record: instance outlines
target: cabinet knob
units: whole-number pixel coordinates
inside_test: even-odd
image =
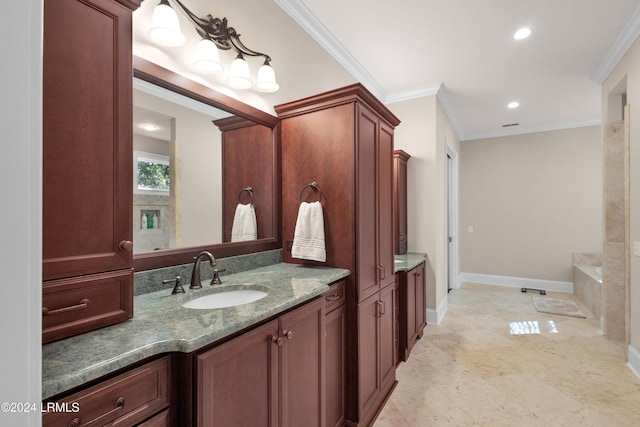
[[[289,340],[293,338],[293,332],[289,330],[290,331],[284,330],[282,332],[283,336],[284,336]]]
[[[129,240],[123,240],[119,242],[119,247],[120,249],[125,251],[130,252],[133,250],[133,242]]]
[[[281,347],[283,343],[283,338],[278,336],[272,336],[271,339],[272,343],[276,344],[279,348],[280,345]]]

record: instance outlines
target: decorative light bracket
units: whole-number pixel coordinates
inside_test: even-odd
[[[201,39],[197,47],[193,66],[197,71],[207,74],[219,74],[224,70],[220,62],[218,50],[232,50],[238,53],[233,61],[227,76],[227,85],[237,89],[247,89],[253,86],[248,65],[243,56],[260,57],[264,58],[264,62],[258,71],[255,89],[264,92],[274,92],[278,90],[279,86],[276,80],[274,71],[270,64],[271,59],[269,55],[251,49],[245,46],[235,28],[229,26],[226,18],[217,18],[208,13],[205,18],[198,17],[192,12],[179,0],[171,0],[179,7],[194,26]],[[151,37],[159,43],[166,46],[177,46],[183,43],[185,39],[181,32],[177,15],[167,0],[161,0],[155,8],[149,33]]]
[[[264,57],[267,63],[271,61],[270,55],[255,51],[245,46],[240,39],[240,36],[234,28],[228,26],[227,18],[222,18],[214,17],[208,13],[204,19],[197,16],[186,7],[183,3],[178,0],[172,0],[179,5],[188,18],[192,21],[198,34],[203,38],[213,41],[218,48],[224,50],[228,50],[233,49],[243,56]],[[161,3],[168,3],[168,0],[161,0]]]

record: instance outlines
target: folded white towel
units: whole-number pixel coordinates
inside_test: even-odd
[[[254,206],[251,204],[237,204],[232,227],[231,238],[232,242],[252,240],[257,239],[257,224]]]
[[[312,203],[302,202],[299,209],[294,235],[292,250],[292,257],[297,258],[325,262],[326,258],[323,212],[321,203],[318,201]]]

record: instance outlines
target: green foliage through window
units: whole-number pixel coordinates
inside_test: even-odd
[[[138,189],[151,190],[164,190],[168,191],[170,188],[170,182],[169,165],[159,163],[155,163],[139,160],[137,164],[138,178]]]

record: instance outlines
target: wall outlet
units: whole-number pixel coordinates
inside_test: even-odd
[[[633,252],[634,256],[636,256],[640,257],[640,242],[634,242],[633,247]]]
[[[473,232],[473,226],[468,226],[468,232],[471,233]]]

